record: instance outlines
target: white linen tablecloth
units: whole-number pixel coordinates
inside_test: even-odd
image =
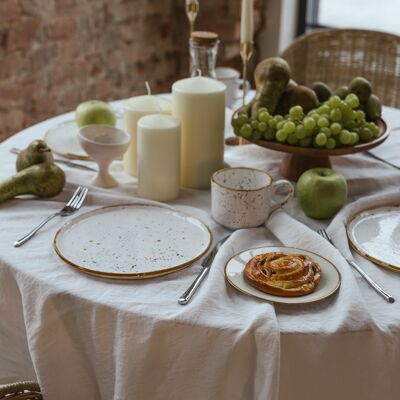
[[[355,254],[356,261],[377,281],[399,300],[389,305],[369,287],[345,262],[336,250],[312,231],[330,222],[308,220],[293,199],[285,212],[276,212],[264,227],[236,231],[218,253],[206,282],[189,305],[182,307],[176,301],[201,269],[198,265],[164,277],[141,281],[113,281],[89,277],[70,268],[57,257],[52,247],[53,235],[65,220],[55,219],[32,240],[18,250],[12,247],[12,242],[50,213],[59,209],[78,184],[87,184],[93,173],[64,167],[68,182],[63,193],[52,200],[17,199],[0,205],[0,377],[38,378],[46,399],[152,399],[241,399],[292,400],[335,399],[394,400],[400,398],[400,382],[395,375],[400,366],[400,275],[377,267]],[[342,274],[342,285],[338,294],[320,302],[301,306],[277,305],[252,298],[236,291],[224,281],[224,265],[231,256],[248,248],[281,243],[316,251],[335,262]],[[333,235],[343,235],[343,217],[365,205],[391,201],[400,202],[400,171],[367,156],[358,155],[333,158],[333,167],[345,175],[349,184],[349,204],[335,219],[329,228]],[[267,170],[276,178],[281,154],[252,145],[226,148],[226,162],[233,166],[249,166]],[[81,213],[105,204],[113,204],[130,199],[135,202],[136,182],[123,173],[120,162],[111,167],[121,183],[118,189],[104,190],[92,188]],[[71,116],[66,115],[49,120],[23,131],[0,145],[0,179],[14,173],[15,156],[8,151],[12,147],[24,147],[35,138],[42,138],[47,128]],[[206,191],[183,190],[181,197],[172,204],[198,217],[211,227],[216,241],[227,232],[210,218],[210,193]],[[400,111],[385,108],[385,117],[392,126],[400,125]],[[348,251],[347,242],[338,240],[342,251]],[[387,151],[394,151],[393,143]]]

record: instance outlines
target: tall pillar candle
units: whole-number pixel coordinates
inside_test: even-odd
[[[175,82],[172,87],[172,114],[181,121],[181,180],[182,186],[198,189],[206,189],[210,187],[210,179],[212,174],[223,167],[225,108],[225,84],[209,78],[199,76],[185,79]]]
[[[171,105],[169,101],[159,97],[148,95],[144,95],[131,98],[125,102],[123,116],[125,130],[130,134],[131,138],[130,146],[125,154],[123,159],[124,165],[124,169],[130,176],[137,176],[137,123],[140,118],[147,115],[159,113],[161,112],[165,114],[171,114]]]
[[[171,201],[175,199],[179,196],[180,186],[180,154],[181,132],[180,122],[175,118],[171,116],[159,114],[144,116],[138,121],[137,144],[138,166],[138,194],[143,197],[159,201]]]

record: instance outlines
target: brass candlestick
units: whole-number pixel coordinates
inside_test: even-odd
[[[246,102],[246,94],[247,96],[246,89],[247,85],[246,85],[248,64],[253,52],[253,43],[251,42],[244,42],[240,44],[240,54],[242,59],[243,65],[243,74],[242,72],[243,78],[243,97],[242,101],[244,106]],[[246,141],[241,137],[239,137],[238,145],[244,145]]]
[[[197,0],[186,0],[186,6],[185,8],[187,17],[189,21],[190,29],[190,33],[189,37],[191,37],[192,33],[194,30],[194,24],[196,19],[199,12],[199,1]],[[190,58],[189,63],[189,74],[191,74],[192,70],[192,61]]]
[[[247,73],[248,63],[252,55],[253,51],[253,43],[251,42],[244,42],[240,44],[240,54],[242,59],[243,65],[243,105],[245,105],[246,91],[246,86],[245,82],[247,79]]]
[[[190,35],[194,30],[194,24],[198,14],[199,10],[199,1],[197,0],[186,0],[186,14],[189,21],[190,27]]]

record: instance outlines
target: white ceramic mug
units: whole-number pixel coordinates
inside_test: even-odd
[[[211,179],[212,213],[213,218],[220,224],[226,227],[233,229],[256,227],[264,223],[267,219],[271,212],[285,205],[294,196],[294,188],[290,182],[282,179],[275,182],[269,174],[260,170],[249,168],[240,167],[238,168],[225,168],[214,173]],[[277,202],[271,200],[278,188],[287,188],[287,193],[281,201]]]
[[[247,94],[251,88],[249,81],[243,81],[243,79],[240,79],[240,72],[232,68],[226,67],[216,67],[216,75],[217,79],[226,85],[226,90],[225,94],[226,98],[226,105],[230,106],[237,100],[242,98],[243,94],[243,87],[244,85]]]

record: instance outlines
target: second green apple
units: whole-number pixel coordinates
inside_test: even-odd
[[[302,174],[297,183],[296,190],[296,195],[303,210],[307,216],[317,219],[327,219],[331,218],[342,208],[346,201],[348,192],[346,180],[343,175],[329,168],[314,168],[306,171]]]

